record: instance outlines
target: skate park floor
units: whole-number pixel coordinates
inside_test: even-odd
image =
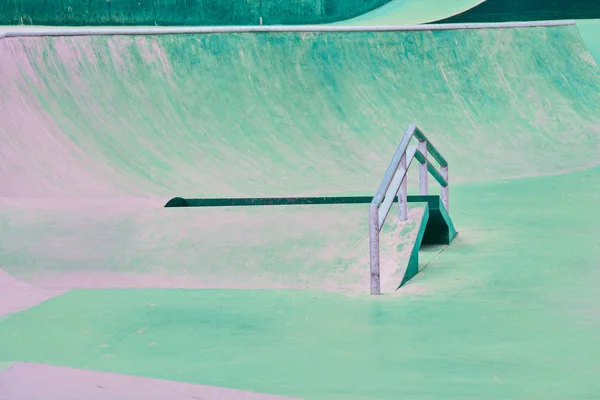
[[[592,398],[598,390],[598,347],[593,345],[600,322],[598,310],[599,249],[598,245],[600,168],[569,174],[456,186],[454,220],[462,229],[456,241],[412,281],[414,289],[399,296],[374,298],[319,291],[289,290],[185,290],[179,289],[73,290],[1,322],[0,331],[3,358],[8,361],[20,361],[162,379],[302,398],[396,398],[400,386],[404,396],[418,398],[464,398],[480,392],[491,398],[529,398],[544,394],[558,398]]]
[[[0,68],[0,105],[7,106],[0,122],[0,154],[6,162],[1,173],[0,230],[0,399],[150,398],[463,399],[594,398],[600,391],[600,347],[596,346],[599,327],[600,204],[600,77],[596,21],[583,21],[576,26],[493,32],[392,34],[342,35],[273,35],[279,45],[294,42],[302,51],[251,53],[268,41],[259,35],[246,42],[242,36],[193,38],[218,55],[201,68],[189,52],[195,45],[170,38],[145,44],[97,39],[95,50],[85,54],[86,40],[45,42],[16,38],[0,50],[19,61]],[[381,297],[368,296],[367,277],[352,266],[366,263],[367,205],[205,209],[164,209],[167,198],[182,195],[288,195],[373,194],[406,124],[415,115],[451,162],[451,217],[460,234],[451,245],[422,248],[419,274],[397,292],[389,286]],[[111,75],[101,49],[128,48],[119,74]],[[365,51],[378,40],[396,47],[402,39],[423,52]],[[229,87],[237,87],[236,96],[217,94],[206,103],[192,88]],[[308,57],[326,43],[338,52],[317,62]],[[189,80],[165,73],[167,66],[183,69],[196,67]],[[379,75],[360,67],[356,54],[371,57]],[[214,267],[199,282],[194,264]],[[234,53],[247,65],[238,69],[226,61]],[[423,77],[408,67],[418,53]],[[294,93],[293,108],[274,93]],[[14,133],[39,132],[31,142]],[[137,55],[138,47],[156,49],[166,50]],[[140,85],[124,85],[137,71]],[[167,103],[177,119],[159,112]],[[414,87],[426,87],[430,94],[411,94]],[[180,98],[172,94],[187,84],[191,86]],[[314,97],[306,87],[327,87]],[[412,221],[419,219],[420,207],[411,207]],[[84,279],[78,273],[87,269],[99,272]],[[404,238],[412,233],[411,229],[395,228]],[[223,173],[239,156],[240,166]],[[480,45],[488,52],[476,60]]]

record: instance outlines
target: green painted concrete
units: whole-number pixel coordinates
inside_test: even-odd
[[[338,23],[342,25],[365,26],[390,25],[407,25],[427,23],[446,18],[463,12],[481,3],[484,0],[450,0],[446,1],[434,0],[394,0],[372,11]]]
[[[279,24],[315,24],[332,22],[351,18],[379,7],[390,0],[252,0],[191,0],[183,2],[175,0],[141,0],[137,1],[121,0],[106,1],[102,0],[52,0],[48,1],[32,0],[6,0],[0,3],[0,25],[49,25],[72,26],[128,25],[259,25],[262,17],[262,23],[266,25]]]
[[[426,228],[430,217],[430,211],[429,207],[426,207],[425,211],[418,227],[418,230],[414,244],[410,253],[410,257],[407,264],[405,273],[401,281],[398,286],[399,289],[418,274],[420,265],[419,262],[419,251],[421,247]]]
[[[600,74],[575,26],[566,27],[468,31],[404,32],[183,35],[151,37],[35,38],[2,40],[0,47],[6,70],[20,72],[4,75],[0,109],[12,110],[11,104],[23,104],[41,114],[34,119],[21,116],[22,106],[0,118],[0,134],[8,168],[0,171],[0,178],[7,183],[0,188],[2,197],[82,197],[133,196],[188,197],[273,197],[354,194],[373,194],[407,125],[415,121],[450,161],[452,183],[562,172],[596,165],[600,144]],[[46,144],[34,140],[17,144],[14,137],[26,137],[33,129]],[[21,169],[22,162],[36,153],[37,163]],[[71,160],[67,171],[57,159]]]
[[[454,216],[462,234],[412,281],[425,289],[425,293],[392,297],[348,296],[307,291],[192,291],[188,290],[74,291],[0,323],[0,353],[4,358],[132,374],[315,399],[343,398],[347,399],[448,398],[530,399],[535,398],[593,398],[600,390],[597,337],[600,326],[598,279],[600,216],[597,212],[600,189],[600,167],[587,171],[561,175],[460,185],[454,189]],[[40,340],[39,326],[44,326],[44,340]]]
[[[590,52],[595,59],[598,65],[600,65],[600,19],[595,20],[581,20],[577,22],[577,25],[581,35]]]
[[[595,0],[486,0],[479,5],[468,10],[463,13],[438,21],[444,23],[476,22],[533,21],[575,19],[600,18],[600,3]]]

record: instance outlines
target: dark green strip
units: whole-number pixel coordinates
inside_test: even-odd
[[[446,19],[433,22],[436,23],[472,23],[495,22],[530,21],[556,20],[577,19],[589,19],[600,18],[600,1],[596,0],[487,0],[479,5],[462,13]]]
[[[445,159],[437,149],[426,137],[418,128],[415,132],[415,137],[419,140],[428,142],[427,143],[427,149],[428,151],[435,160],[439,163],[441,167],[447,167],[448,165],[447,161]]]
[[[180,197],[176,197],[171,200],[164,206],[168,208],[185,207],[221,207],[244,206],[270,206],[293,205],[322,205],[345,204],[370,204],[372,200],[372,196],[345,196],[341,197],[303,197],[281,198],[227,198],[185,199]],[[427,202],[431,204],[439,204],[439,196],[435,195],[429,196],[407,196],[407,202]]]
[[[427,163],[427,168],[429,172],[443,188],[448,186],[448,182],[446,180],[441,174],[435,167],[432,163]],[[422,164],[423,164],[427,161],[421,152],[417,151],[415,154],[415,158]]]

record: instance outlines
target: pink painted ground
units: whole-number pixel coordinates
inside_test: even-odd
[[[222,400],[236,399],[251,400],[282,400],[291,398],[223,388],[153,379],[124,375],[29,363],[15,363],[11,367],[0,373],[0,400],[134,400],[138,399],[151,400],[181,400],[185,399]]]
[[[41,288],[19,281],[0,269],[0,318],[8,314],[23,311],[29,308],[37,305],[53,297],[64,293],[64,290],[50,290]]]

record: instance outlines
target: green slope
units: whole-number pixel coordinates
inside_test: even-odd
[[[5,73],[0,75],[3,94],[0,98],[0,152],[7,167],[0,170],[0,195],[7,197],[152,196],[289,196],[354,192],[373,193],[408,123],[417,122],[449,159],[453,182],[477,181],[569,171],[597,164],[600,145],[600,74],[575,26],[499,30],[412,32],[215,34],[142,37],[20,38],[0,41]],[[35,154],[36,163],[27,162]]]

